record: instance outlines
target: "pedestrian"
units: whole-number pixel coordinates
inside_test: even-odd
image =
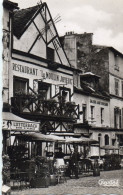
[[[79,178],[78,175],[78,162],[80,158],[80,156],[78,152],[77,153],[77,148],[75,147],[76,148],[72,148],[71,151],[70,160],[69,164],[70,168],[70,179],[72,174],[73,175],[74,174],[77,180]]]

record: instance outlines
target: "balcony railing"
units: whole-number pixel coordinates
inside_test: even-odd
[[[56,101],[52,99],[48,100],[41,100],[40,98],[36,97],[26,97],[18,96],[16,97],[12,97],[11,100],[12,105],[14,109],[14,112],[23,113],[28,113],[35,114],[33,113],[40,115],[44,115],[54,117],[63,117],[71,119],[78,119],[79,117],[79,105],[75,105],[75,103],[73,102],[56,102]]]

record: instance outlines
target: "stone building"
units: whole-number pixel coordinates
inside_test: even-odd
[[[110,140],[111,140],[110,144],[112,145],[119,144],[121,147],[123,144],[123,136],[122,138],[123,130],[123,75],[123,54],[112,47],[104,46],[93,45],[92,41],[93,33],[76,34],[72,32],[68,32],[65,36],[61,37],[61,42],[73,67],[79,68],[83,71],[83,75],[81,76],[80,74],[80,80],[81,86],[83,82],[83,78],[88,75],[88,81],[91,80],[92,75],[90,75],[90,79],[88,73],[96,75],[100,77],[97,87],[95,84],[96,89],[98,93],[106,97],[106,96],[110,97],[109,107],[109,111],[107,114],[106,112],[108,123],[103,129],[107,130],[109,128],[108,133],[110,133]],[[103,124],[99,124],[99,119],[97,119],[96,124],[97,127],[98,125],[98,130],[100,129],[102,131],[101,129]],[[92,127],[93,131],[95,128],[95,124],[93,124]],[[101,109],[100,118],[102,115],[103,109],[102,111]],[[82,95],[81,97],[82,101],[84,98]],[[77,85],[77,82],[73,84]],[[78,84],[79,86],[79,81]]]

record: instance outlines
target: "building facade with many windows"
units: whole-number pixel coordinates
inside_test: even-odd
[[[69,59],[72,64],[72,66],[81,69],[83,72],[83,74],[88,74],[89,71],[93,74],[100,76],[99,82],[97,87],[95,84],[95,88],[99,91],[98,92],[104,96],[108,96],[110,98],[109,105],[109,112],[106,112],[105,116],[104,114],[104,108],[100,106],[100,116],[96,122],[95,122],[97,127],[97,124],[100,128],[107,129],[109,128],[109,133],[113,134],[113,137],[111,136],[110,140],[114,139],[109,143],[113,144],[117,140],[118,144],[122,146],[123,140],[123,125],[123,99],[122,95],[123,87],[123,54],[118,51],[112,47],[93,45],[92,40],[93,33],[76,34],[72,32],[68,32],[67,34],[62,37],[61,38],[61,42],[67,54]],[[91,118],[94,118],[95,109],[95,105],[91,105],[90,112]],[[103,123],[103,119],[104,115],[107,119],[109,124],[105,125]],[[85,108],[83,108],[83,112],[85,113]],[[93,84],[89,86],[93,88]],[[82,100],[85,97],[81,97]],[[101,123],[99,124],[100,120],[101,118]],[[98,105],[96,105],[97,109]],[[95,125],[94,123],[93,126]],[[114,134],[115,131],[115,136]],[[81,79],[82,80],[82,76]]]

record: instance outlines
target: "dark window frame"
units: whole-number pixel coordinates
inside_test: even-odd
[[[26,84],[27,82],[27,92],[29,92],[29,79],[21,77],[15,76],[13,76],[13,96],[17,95],[15,93],[15,86],[16,80],[25,82]]]

